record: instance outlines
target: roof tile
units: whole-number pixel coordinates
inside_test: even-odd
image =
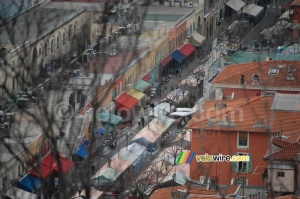
[[[241,75],[245,75],[244,76],[246,82],[244,86],[248,85],[252,87],[252,78],[253,74],[259,75],[260,82],[260,86],[269,87],[281,87],[300,88],[300,78],[296,78],[300,76],[300,61],[295,62],[296,64],[296,72],[294,72],[295,80],[291,81],[286,79],[288,72],[289,65],[294,65],[294,61],[266,61],[262,62],[257,62],[240,64],[236,64],[228,66],[217,76],[213,82],[215,84],[219,84],[240,85]],[[269,75],[269,70],[272,68],[278,68],[279,65],[284,65],[283,69],[279,69],[278,75]]]

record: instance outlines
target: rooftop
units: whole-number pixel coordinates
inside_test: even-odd
[[[104,74],[113,74],[118,75],[116,74],[121,74],[127,69],[128,65],[140,56],[146,50],[136,50],[138,51],[131,50],[133,51],[122,52],[116,56],[108,57],[103,57],[99,56],[93,59],[89,64],[89,72],[93,73]]]
[[[253,132],[267,133],[269,131],[274,132],[291,131],[300,129],[300,112],[282,111],[273,111],[271,110],[273,99],[273,97],[266,97],[261,96],[257,97],[253,97],[245,99],[237,99],[228,101],[224,100],[213,100],[205,102],[204,105],[205,111],[198,111],[185,127],[187,128],[194,129],[217,130],[227,130],[238,131],[243,130]],[[216,104],[221,103],[227,104],[222,109],[216,109]],[[258,128],[254,126],[258,122],[262,122],[265,127],[263,128]],[[231,124],[233,123],[236,125],[223,125],[224,121]],[[222,121],[222,125],[218,125],[220,121]]]
[[[62,25],[79,13],[81,13],[77,11],[72,9],[66,10],[67,9],[49,8],[39,8],[28,12],[18,17],[16,17],[14,21],[8,22],[11,24],[3,25],[0,31],[0,40],[1,44],[7,44],[15,46],[21,45],[30,40],[31,44],[49,33],[58,27]]]
[[[241,64],[236,64],[225,67],[223,70],[216,78],[213,82],[214,84],[223,85],[240,85],[244,87],[247,86],[262,87],[280,87],[300,89],[300,79],[297,77],[300,77],[300,61],[295,62],[295,67],[293,61],[265,61],[263,62],[256,62]],[[253,75],[258,75],[258,84],[253,85]],[[241,76],[244,75],[244,84],[241,84]],[[292,74],[293,79],[288,79],[288,74]],[[274,69],[274,74],[272,73]]]
[[[273,53],[268,54],[266,53],[260,53],[262,52],[257,53],[251,52],[236,52],[230,56],[230,61],[225,61],[225,65],[235,64],[248,63],[253,62],[254,60],[258,62],[264,61],[270,58],[272,58],[272,60],[286,60],[295,61],[293,60],[299,61],[300,59],[300,55],[298,54],[291,54]]]
[[[268,159],[279,160],[291,160],[293,161],[295,159],[296,155],[300,154],[300,143],[296,143],[289,145],[283,148],[282,149],[282,150],[276,152],[268,155],[263,158],[268,160],[270,160]]]
[[[295,0],[289,5],[292,6],[300,6],[300,0]]]

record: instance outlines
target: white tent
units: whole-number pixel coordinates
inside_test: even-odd
[[[170,115],[175,116],[181,116],[181,117],[190,115],[196,112],[173,112],[175,113],[171,113]]]
[[[187,91],[180,89],[176,89],[174,90],[167,95],[164,99],[165,100],[170,100],[176,103],[180,103],[184,98],[185,97],[189,94],[189,91]]]
[[[14,186],[13,186],[7,190],[4,195],[11,198],[16,199],[34,199],[38,198],[36,194],[31,193],[18,188]]]
[[[177,108],[176,111],[181,112],[192,112],[195,110],[191,108]]]
[[[164,116],[167,113],[169,113],[173,111],[175,107],[176,106],[174,106],[169,103],[163,102],[165,103],[161,103],[155,106],[153,110],[154,112],[154,114],[151,110],[149,113],[149,115],[154,115],[156,117]]]

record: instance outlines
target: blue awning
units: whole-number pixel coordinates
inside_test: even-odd
[[[178,50],[176,50],[172,53],[171,57],[172,55],[173,59],[175,59],[178,63],[182,63],[183,61],[186,57],[185,55]]]
[[[87,146],[88,148],[88,146],[84,144],[82,144],[79,148],[75,154],[83,158],[86,158],[88,154]]]
[[[33,192],[41,186],[41,184],[40,180],[36,177],[30,174],[29,174],[25,177],[20,181],[19,180],[18,187],[24,190],[29,192]]]

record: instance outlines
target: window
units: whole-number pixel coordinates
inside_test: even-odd
[[[51,42],[51,52],[53,52],[54,48],[54,39],[52,39]]]
[[[72,36],[72,25],[69,26],[69,31],[68,40],[70,40]]]
[[[119,86],[117,84],[116,89],[116,95],[117,97],[120,93]]]
[[[249,157],[249,161],[232,162],[232,171],[237,172],[252,172],[253,162],[253,156],[251,154],[241,153],[235,153],[237,154],[232,154],[236,156],[236,155],[240,156],[244,155],[248,155]]]
[[[65,33],[63,33],[63,46],[65,43],[65,38],[66,40],[65,36]]]
[[[272,75],[277,75],[279,71],[278,68],[272,68],[274,69],[269,69],[269,74]]]
[[[61,47],[60,46],[60,39],[58,35],[57,37],[57,48]]]
[[[46,42],[45,45],[45,49],[44,47],[45,54],[45,58],[47,55],[47,49],[48,47]]]
[[[39,55],[43,54],[42,53],[42,49],[40,47],[39,49]]]
[[[248,136],[249,136],[248,132],[239,132],[238,135],[238,148],[248,148]]]
[[[116,89],[114,89],[116,88],[112,89],[112,100],[115,100],[116,96]]]
[[[277,172],[277,177],[285,177],[285,172]]]
[[[266,91],[265,94],[265,96],[275,96],[276,92],[277,91]]]
[[[120,91],[121,94],[122,92],[122,82],[120,82],[120,87],[119,85]]]

